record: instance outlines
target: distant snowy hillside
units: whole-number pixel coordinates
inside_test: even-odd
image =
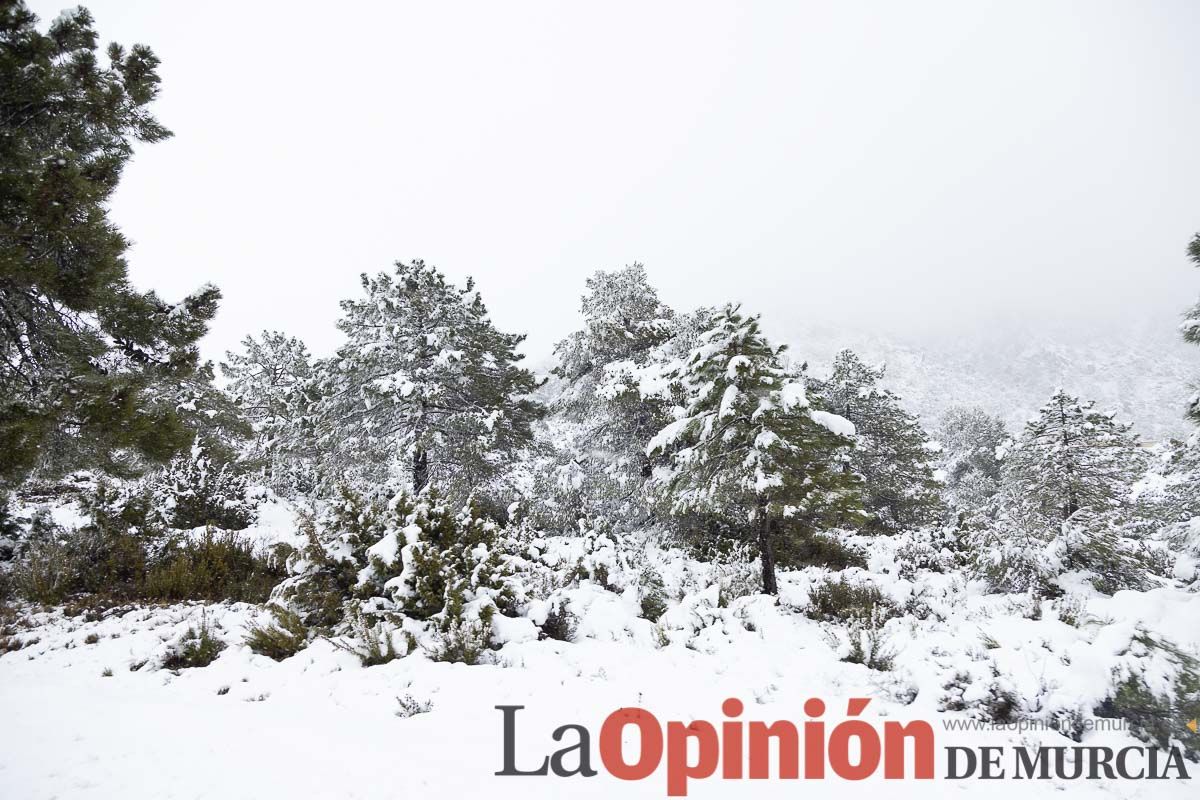
[[[1005,419],[1015,434],[1057,387],[1097,402],[1098,408],[1117,413],[1122,420],[1133,423],[1141,438],[1152,441],[1188,435],[1189,428],[1183,416],[1192,381],[1200,371],[1200,354],[1181,340],[1170,320],[1130,328],[1052,333],[1016,329],[974,333],[935,341],[893,339],[853,330],[822,326],[768,325],[770,331],[791,344],[793,358],[807,360],[811,374],[825,376],[833,355],[847,346],[872,363],[887,365],[884,383],[903,398],[907,407],[920,415],[927,426],[934,426],[948,407],[974,404]]]

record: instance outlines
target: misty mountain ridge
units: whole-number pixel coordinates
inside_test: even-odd
[[[806,361],[811,375],[825,376],[835,353],[848,347],[872,364],[886,366],[883,382],[933,431],[946,410],[954,406],[977,406],[1002,418],[1015,434],[1057,388],[1096,402],[1098,408],[1134,425],[1137,433],[1146,441],[1185,437],[1191,429],[1183,413],[1197,369],[1197,352],[1181,340],[1176,327],[1159,319],[1104,328],[1051,328],[1043,325],[1019,324],[989,326],[948,337],[891,336],[817,324],[782,326],[794,359]]]

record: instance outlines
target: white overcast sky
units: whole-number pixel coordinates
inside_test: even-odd
[[[144,0],[87,1],[104,41],[149,43],[163,61],[158,117],[177,134],[165,143],[140,148],[113,203],[114,217],[134,243],[129,257],[134,282],[175,298],[211,280],[226,296],[205,350],[216,358],[248,332],[274,328],[300,335],[320,355],[337,346],[337,300],[357,293],[359,272],[386,269],[395,259],[425,258],[456,280],[473,274],[500,325],[531,334],[526,350],[538,360],[577,323],[578,296],[592,271],[642,260],[666,301],[681,309],[738,299],[776,330],[814,321],[883,333],[945,333],[1001,316],[1046,322],[1058,317],[1099,330],[1113,320],[1161,314],[1165,325],[1196,296],[1200,278],[1182,254],[1200,219],[1200,2],[593,2],[211,2],[183,4]],[[37,0],[30,5],[48,23],[65,3]]]

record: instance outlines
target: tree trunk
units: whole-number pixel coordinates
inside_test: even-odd
[[[1069,492],[1067,500],[1063,508],[1063,516],[1064,520],[1068,520],[1079,508],[1074,492]]]
[[[778,595],[778,590],[775,568],[775,561],[771,534],[772,526],[763,508],[760,508],[760,515],[758,535],[758,544],[761,559],[763,592],[772,595]]]
[[[419,448],[414,451],[413,457],[412,474],[413,488],[414,494],[419,494],[428,483],[429,477],[428,454],[424,449]]]
[[[1067,521],[1078,509],[1078,505],[1073,487],[1074,473],[1073,465],[1068,461],[1066,465],[1066,470],[1068,477],[1068,482],[1066,494],[1066,500],[1063,506],[1063,518]],[[1061,439],[1064,453],[1070,444],[1070,439],[1067,434],[1067,423],[1064,409],[1060,400],[1060,423],[1062,430]]]

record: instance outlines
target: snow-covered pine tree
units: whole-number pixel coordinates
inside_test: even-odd
[[[263,331],[260,337],[246,336],[239,352],[227,352],[221,370],[228,380],[226,388],[253,428],[254,433],[249,460],[261,468],[265,482],[285,496],[314,489],[312,472],[315,455],[312,451],[310,420],[315,401],[312,360],[303,341],[279,332]]]
[[[1200,582],[1200,567],[1195,566],[1200,555],[1200,526],[1195,523],[1200,514],[1200,430],[1196,430],[1183,441],[1171,441],[1160,445],[1150,473],[1140,487],[1139,505],[1147,517],[1160,525],[1159,535],[1185,555],[1176,568],[1176,578]],[[1185,313],[1180,329],[1183,339],[1188,343],[1200,345],[1200,301]],[[1200,425],[1200,384],[1192,386],[1193,394],[1188,400],[1186,412],[1191,421]],[[1189,260],[1200,268],[1200,233],[1194,235],[1187,249]]]
[[[643,264],[635,263],[621,269],[609,271],[600,270],[586,281],[587,292],[581,299],[581,312],[585,321],[584,329],[573,334],[555,347],[560,361],[555,373],[574,383],[589,375],[598,381],[604,365],[619,361],[629,360],[644,364],[650,351],[671,337],[674,331],[672,321],[675,315],[672,309],[660,301],[656,290],[649,283]]]
[[[66,426],[49,431],[40,442],[38,473],[44,476],[58,475],[86,466],[115,478],[128,479],[149,473],[170,463],[173,448],[199,445],[223,461],[233,461],[250,429],[237,405],[215,385],[213,363],[205,361],[178,373],[162,372],[152,381],[145,382],[137,394],[115,393],[111,399],[112,409],[102,404],[95,410],[95,419],[108,419],[111,425],[120,426],[118,419],[129,410],[120,406],[127,403],[140,403],[146,410],[146,418],[137,420],[122,431],[109,431],[105,436],[91,436],[85,427]],[[159,413],[169,416],[172,423],[163,422],[164,430],[152,434],[147,428]]]
[[[172,135],[149,112],[159,88],[158,59],[144,44],[127,49],[113,42],[101,55],[91,13],[81,7],[65,12],[40,31],[37,18],[23,2],[0,5],[0,215],[0,446],[0,482],[15,484],[36,467],[46,472],[111,466],[126,471],[165,461],[189,447],[194,434],[178,412],[170,385],[189,379],[201,366],[196,345],[216,312],[221,292],[208,284],[177,304],[131,286],[124,254],[129,243],[109,217],[108,205],[136,142],[158,142]],[[54,467],[46,465],[46,450],[53,449]]]
[[[758,316],[747,316],[731,305],[718,312],[676,377],[687,400],[674,419],[649,442],[648,453],[669,453],[671,464],[656,469],[652,483],[671,512],[678,515],[703,514],[724,520],[756,543],[761,557],[763,592],[777,594],[773,538],[807,535],[822,516],[852,513],[857,501],[857,479],[843,467],[844,453],[852,446],[853,426],[843,418],[811,406],[802,377],[787,371],[783,361],[784,346],[773,347],[761,332]]]
[[[814,390],[829,411],[851,421],[857,433],[856,446],[849,457],[852,469],[862,477],[863,506],[873,515],[873,523],[889,531],[934,522],[941,514],[940,488],[932,469],[933,454],[928,437],[915,417],[904,410],[896,394],[879,386],[885,370],[868,366],[852,351],[844,350],[835,356],[829,379],[812,382]]]
[[[972,521],[971,547],[976,568],[999,589],[1045,591],[1064,570],[1089,569],[1102,587],[1142,586],[1147,569],[1145,554],[1134,541],[1124,539],[1125,508],[1130,486],[1144,470],[1145,461],[1129,426],[1118,422],[1112,416],[1094,410],[1094,405],[1058,389],[1004,456],[1000,492],[990,501],[986,515]]]
[[[525,337],[497,331],[472,281],[462,290],[447,281],[438,270],[418,260],[408,264],[397,262],[393,272],[361,277],[366,298],[342,301],[343,318],[337,323],[348,339],[334,357],[318,363],[316,387],[320,400],[315,416],[317,440],[329,457],[327,482],[341,481],[350,475],[378,482],[394,475],[404,477],[416,493],[435,480],[457,499],[481,487],[532,438],[531,423],[541,415],[541,406],[526,396],[537,386],[533,374],[517,365],[522,356],[515,351]]]
[[[673,359],[679,358],[671,344],[679,330],[679,317],[657,297],[642,265],[636,263],[619,270],[599,271],[590,278],[580,307],[586,326],[557,344],[555,352],[559,362],[553,373],[567,384],[554,405],[567,425],[562,449],[571,459],[558,470],[571,480],[576,516],[598,513],[613,516],[629,515],[642,498],[641,488],[650,471],[651,461],[644,450],[648,440],[669,420],[667,399],[662,391]]]
[[[198,444],[216,458],[230,462],[238,460],[252,429],[236,402],[215,384],[215,369],[212,361],[206,361],[183,380],[162,382],[147,393],[162,405],[173,405],[181,421],[194,433],[193,446]]]
[[[1057,545],[1061,530],[1061,521],[1048,520],[1034,502],[1018,493],[1007,490],[992,498],[986,516],[972,518],[973,528],[968,537],[970,558],[974,573],[984,579],[995,589],[1008,592],[1030,592],[1040,595],[1046,594],[1056,577],[1065,571],[1061,550]]]
[[[1119,505],[1145,464],[1130,426],[1116,421],[1113,416],[1095,410],[1093,401],[1084,402],[1060,389],[1056,390],[1037,416],[1026,424],[1025,430],[1004,459],[1003,481],[1006,487],[1016,487],[1020,494],[1034,501],[1045,516],[1066,520],[1082,509],[1097,512],[1107,511]]]
[[[1181,332],[1184,340],[1190,343],[1200,345],[1200,301],[1185,314],[1185,318],[1181,326]],[[1188,406],[1188,414],[1193,421],[1200,424],[1200,387],[1190,399]],[[1200,267],[1200,232],[1193,237],[1188,247],[1188,256],[1195,266]]]
[[[937,435],[941,451],[940,468],[944,474],[946,502],[962,517],[981,509],[1000,488],[1002,457],[1011,438],[1002,420],[978,408],[952,407],[942,417]]]

